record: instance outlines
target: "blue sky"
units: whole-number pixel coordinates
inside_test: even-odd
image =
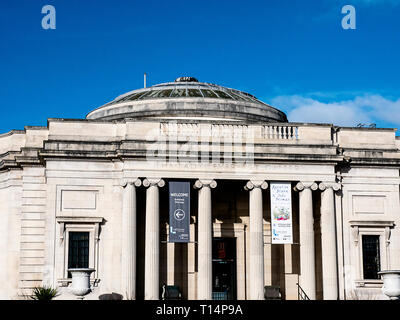
[[[84,118],[89,111],[113,99],[118,95],[143,86],[143,72],[148,73],[148,85],[171,81],[180,76],[194,76],[201,81],[214,83],[246,91],[286,112],[290,121],[323,122],[346,126],[355,126],[359,123],[375,123],[380,127],[400,127],[400,0],[265,0],[259,1],[219,0],[187,1],[69,0],[1,0],[0,6],[0,105],[3,111],[0,121],[0,133],[30,125],[47,125],[47,118]],[[356,8],[356,30],[344,30],[341,25],[342,17],[341,8],[349,3]],[[49,4],[56,8],[56,30],[45,30],[41,28],[42,7]]]

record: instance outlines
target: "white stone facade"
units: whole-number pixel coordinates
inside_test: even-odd
[[[68,238],[71,231],[89,232],[89,267],[95,269],[91,276],[92,291],[85,299],[96,299],[112,294],[131,299],[159,299],[161,283],[180,285],[184,299],[211,299],[212,282],[211,247],[212,237],[232,237],[236,239],[236,299],[263,299],[263,285],[279,285],[284,299],[298,299],[297,282],[311,299],[352,299],[355,295],[385,299],[381,292],[382,281],[363,279],[362,235],[379,235],[381,270],[400,269],[400,208],[399,197],[400,141],[396,138],[394,129],[359,128],[343,128],[323,124],[227,122],[222,118],[218,120],[137,118],[80,120],[49,119],[47,127],[27,127],[22,131],[13,131],[0,137],[0,299],[22,299],[34,286],[47,285],[60,288],[60,299],[74,299],[67,288],[72,284],[68,274]],[[197,188],[192,189],[191,232],[190,243],[183,245],[168,243],[168,192],[165,183],[172,179],[189,181]],[[269,181],[292,182],[295,244],[271,245]],[[231,161],[198,162],[201,152],[220,152],[201,149],[217,139],[224,142],[224,151],[233,155]],[[199,152],[187,153],[183,161],[182,145],[189,141],[198,148]],[[251,153],[245,141],[251,132]],[[145,157],[149,149],[157,152],[151,157]]]

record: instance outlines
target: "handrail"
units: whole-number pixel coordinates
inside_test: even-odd
[[[303,289],[301,287],[298,282],[297,284],[296,282],[296,284],[298,288],[298,300],[310,300],[310,299]]]

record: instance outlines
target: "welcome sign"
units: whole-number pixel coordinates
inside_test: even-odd
[[[272,243],[279,244],[293,244],[292,227],[292,215],[291,192],[291,183],[281,182],[270,182],[271,206],[271,219]]]
[[[190,182],[169,182],[169,242],[189,242],[190,236],[189,230],[190,224]]]

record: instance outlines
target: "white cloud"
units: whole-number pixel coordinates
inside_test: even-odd
[[[391,125],[400,126],[400,99],[396,100],[391,100],[380,95],[368,95],[358,96],[350,100],[326,102],[322,102],[315,99],[306,97],[299,95],[294,95],[290,96],[278,96],[271,101],[273,106],[286,110],[290,122],[330,123],[341,126],[355,126],[360,123],[368,124],[383,121]]]

